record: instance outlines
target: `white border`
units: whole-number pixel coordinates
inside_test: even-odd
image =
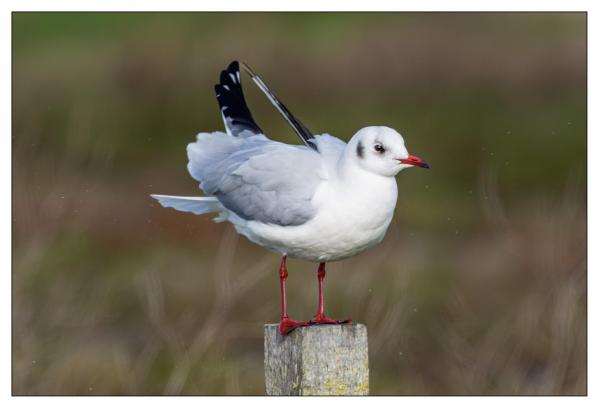
[[[592,73],[598,72],[597,53],[597,29],[599,21],[595,14],[599,10],[593,1],[528,1],[524,0],[492,1],[426,1],[397,2],[373,0],[360,4],[346,0],[328,1],[309,0],[289,2],[275,1],[231,1],[221,0],[207,3],[189,0],[148,1],[98,0],[79,2],[60,0],[50,2],[41,0],[33,1],[3,0],[0,4],[0,54],[2,58],[0,83],[2,91],[0,118],[2,133],[0,140],[1,191],[11,192],[11,93],[11,37],[11,11],[256,11],[588,11],[589,56],[588,63],[589,80],[588,135],[588,208],[589,214],[588,271],[596,270],[597,260],[595,254],[596,246],[597,218],[591,210],[597,208],[598,201],[596,177],[598,173],[597,164],[590,159],[598,154],[594,115],[596,111],[597,83]],[[11,312],[10,308],[11,282],[11,201],[6,198],[0,202],[2,212],[1,247],[0,259],[3,265],[0,280],[0,318],[3,323],[0,345],[1,358],[0,385],[1,404],[10,403],[18,406],[39,403],[49,406],[95,406],[137,404],[160,407],[169,404],[198,407],[198,405],[235,404],[268,406],[283,405],[292,407],[307,403],[321,405],[327,404],[360,405],[373,403],[388,406],[437,403],[445,405],[464,407],[485,405],[490,407],[510,405],[541,404],[546,407],[560,406],[564,404],[587,405],[596,398],[597,382],[593,369],[597,367],[597,330],[592,318],[597,316],[597,305],[590,293],[596,293],[596,279],[589,273],[589,294],[588,349],[589,355],[588,398],[572,397],[536,397],[532,399],[519,397],[480,398],[472,397],[441,397],[431,398],[409,397],[398,399],[394,397],[378,397],[366,401],[361,398],[314,398],[308,399],[239,397],[228,399],[217,397],[204,397],[200,400],[192,397],[174,398],[122,397],[82,398],[54,397],[11,397]]]
[[[476,1],[469,1],[459,0],[450,2],[443,0],[411,1],[388,1],[376,0],[359,2],[342,0],[314,0],[290,1],[286,2],[257,0],[250,1],[238,0],[223,0],[208,2],[201,2],[190,0],[103,0],[90,0],[82,2],[67,0],[55,0],[51,2],[44,0],[5,0],[6,5],[9,10],[20,11],[179,11],[358,11],[583,11],[591,9],[592,1],[575,0],[569,1],[546,0],[541,2],[532,0]]]

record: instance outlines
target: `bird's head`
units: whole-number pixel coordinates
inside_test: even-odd
[[[361,129],[354,135],[348,144],[349,151],[349,155],[352,156],[352,161],[365,170],[381,175],[391,177],[395,176],[403,169],[415,166],[423,168],[429,168],[429,165],[423,160],[416,156],[409,154],[405,146],[403,137],[398,132],[391,128],[383,126],[370,126]]]

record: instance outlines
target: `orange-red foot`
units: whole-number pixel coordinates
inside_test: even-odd
[[[344,320],[337,320],[326,317],[324,314],[317,314],[314,318],[309,321],[310,326],[311,325],[326,324],[345,324],[350,323],[352,322],[351,318]]]
[[[310,323],[303,321],[298,321],[292,320],[288,318],[284,318],[280,321],[278,330],[281,335],[285,335],[290,333],[292,331],[298,327],[306,326]]]

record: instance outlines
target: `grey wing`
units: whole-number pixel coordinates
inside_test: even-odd
[[[215,163],[202,175],[201,188],[208,194],[215,196],[228,209],[244,219],[285,226],[301,225],[314,217],[315,209],[311,202],[318,184],[323,180],[322,156],[307,147],[290,145],[274,142],[262,137],[253,137],[247,139],[235,152]]]

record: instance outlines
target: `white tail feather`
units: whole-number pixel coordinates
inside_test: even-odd
[[[213,197],[193,197],[175,196],[151,194],[150,196],[158,201],[164,208],[169,207],[180,211],[189,212],[199,215],[214,212],[221,212],[223,208],[217,198]]]

